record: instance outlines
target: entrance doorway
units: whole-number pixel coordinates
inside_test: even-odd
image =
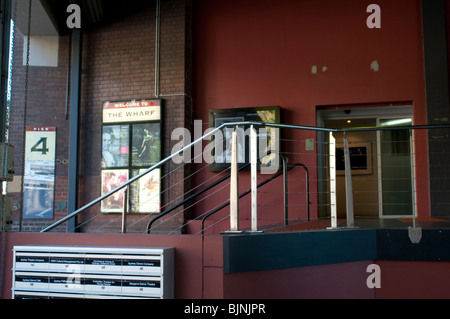
[[[349,132],[345,133],[349,143],[352,172],[354,214],[355,218],[373,217],[386,218],[392,217],[413,216],[413,177],[410,134],[409,130],[389,130],[390,127],[407,126],[412,124],[412,106],[397,106],[395,107],[360,108],[355,109],[323,110],[318,111],[318,126],[329,128],[346,128],[379,126],[388,129],[384,131],[369,131]],[[337,210],[338,218],[346,218],[346,194],[343,156],[344,138],[342,133],[333,133],[336,140],[336,180]],[[319,186],[319,196],[320,207],[319,216],[324,217],[330,215],[329,202],[329,182],[327,166],[328,154],[328,134],[323,134],[318,138],[322,139],[320,154],[325,154],[319,157],[319,167],[324,167],[323,171],[319,173]]]

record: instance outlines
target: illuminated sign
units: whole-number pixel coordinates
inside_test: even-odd
[[[110,123],[133,122],[157,121],[161,120],[160,101],[158,100],[143,100],[139,101],[117,102],[108,102],[104,103],[103,108],[103,123]]]

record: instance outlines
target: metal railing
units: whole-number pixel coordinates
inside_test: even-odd
[[[231,174],[227,174],[209,185],[205,187],[200,190],[184,199],[178,203],[167,209],[151,219],[147,226],[146,233],[149,234],[151,230],[152,225],[158,220],[180,207],[189,202],[195,198],[201,195],[230,178]],[[242,170],[248,167],[249,163],[240,168],[239,170]]]
[[[283,169],[267,179],[257,185],[257,188],[259,188],[274,180],[279,176],[283,175],[283,210],[284,214],[283,218],[284,222],[284,226],[287,226],[289,222],[288,213],[288,185],[287,172],[292,169],[296,167],[303,167],[306,172],[306,198],[307,220],[310,221],[310,213],[309,190],[309,176],[307,167],[303,164],[299,163],[288,166],[285,157],[283,160]],[[206,219],[215,214],[226,207],[230,206],[230,201],[228,201],[223,204],[217,208],[207,214],[202,218],[201,225],[201,233],[204,234],[205,227],[205,223]],[[251,193],[251,188],[239,195],[239,199]]]
[[[149,168],[103,195],[85,205],[56,222],[40,231],[42,232],[46,232],[77,216],[78,215],[89,208],[97,204],[111,196],[127,187],[134,182],[147,175],[147,174],[160,167],[167,162],[171,160],[179,154],[181,154],[194,146],[204,140],[212,136],[216,133],[220,131],[225,127],[233,126],[246,125],[251,125],[268,126],[263,123],[259,122],[232,122],[228,123],[225,123],[211,130],[199,138],[185,146],[175,153],[172,154],[155,164]]]
[[[283,154],[279,154],[282,159],[282,170],[273,175],[257,185],[257,189],[274,180],[283,174],[283,201],[284,221],[284,225],[288,225],[288,182],[287,175],[288,171],[296,167],[300,167],[304,168],[306,176],[305,180],[306,184],[306,199],[307,219],[310,220],[309,193],[309,173],[306,165],[300,163],[289,165],[287,159]],[[146,233],[150,235],[152,225],[158,220],[180,207],[225,181],[231,177],[231,173],[229,173],[222,177],[176,204],[163,212],[152,218],[150,222],[148,223]],[[228,201],[203,216],[201,222],[201,233],[204,234],[204,227],[206,219],[222,210],[230,205],[230,201]],[[251,189],[249,189],[238,196],[241,198],[251,193]],[[245,169],[251,164],[247,163],[239,168],[239,172]]]
[[[322,128],[306,126],[245,121],[239,122],[225,123],[209,131],[205,134],[164,159],[112,190],[85,205],[44,229],[40,232],[47,232],[82,213],[91,207],[97,204],[118,192],[129,188],[131,184],[171,160],[176,156],[186,151],[202,141],[212,136],[217,132],[226,127],[247,126],[259,126],[283,129],[289,129],[328,133],[331,141],[333,134],[340,133],[348,134],[352,132],[367,132],[372,131],[381,132],[386,131],[407,130],[411,133],[415,130],[449,129],[450,125],[427,125],[405,126],[383,127],[360,127],[339,129],[329,128]],[[348,168],[349,162],[349,150],[348,143],[346,143],[345,152],[347,158],[345,162],[347,166],[345,170],[347,179],[347,196],[346,200],[347,204],[347,214],[351,214],[353,201],[351,197],[352,193],[351,186],[351,169]],[[336,213],[333,209],[333,197],[335,195],[331,190],[331,228],[336,227]],[[333,181],[332,174],[336,174],[336,171],[333,172],[333,166],[330,161],[330,180],[332,185]],[[347,216],[348,222],[348,226],[352,226],[352,216]],[[126,210],[124,209],[123,215],[124,225],[126,218]],[[330,155],[335,147],[335,145],[330,147]],[[411,149],[415,143],[411,138]],[[309,216],[309,197],[308,199],[308,218]],[[309,188],[306,195],[309,196]],[[296,164],[300,166],[305,166],[302,164]],[[149,225],[146,232],[149,232]],[[284,165],[284,170],[288,167]],[[417,214],[413,213],[413,217]],[[287,209],[287,204],[284,208]],[[286,184],[286,178],[284,183]]]

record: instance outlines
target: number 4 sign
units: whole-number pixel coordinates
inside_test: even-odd
[[[24,193],[23,216],[26,219],[46,219],[53,218],[55,171],[56,127],[26,127],[25,155],[24,180]]]
[[[56,127],[27,127],[26,132],[26,147],[25,160],[28,161],[30,160],[35,161],[55,161]]]

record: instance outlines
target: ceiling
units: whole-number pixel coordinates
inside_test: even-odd
[[[55,27],[45,11],[45,10],[39,1],[32,1],[31,16],[31,24],[30,26],[32,35],[57,35],[58,33]],[[17,7],[13,2],[13,12],[12,14],[15,21],[15,25],[19,28],[24,35],[28,34],[29,1],[23,0],[17,0]]]
[[[112,22],[116,20],[135,13],[146,7],[155,6],[155,0],[146,1],[138,0],[55,0],[32,0],[31,17],[31,35],[63,35],[72,32],[66,25],[66,20],[72,12],[67,12],[67,7],[71,4],[76,4],[80,6],[82,26],[83,30],[93,29]],[[25,35],[28,33],[29,1],[25,0],[17,0],[17,11],[14,15],[16,16],[16,25]]]

